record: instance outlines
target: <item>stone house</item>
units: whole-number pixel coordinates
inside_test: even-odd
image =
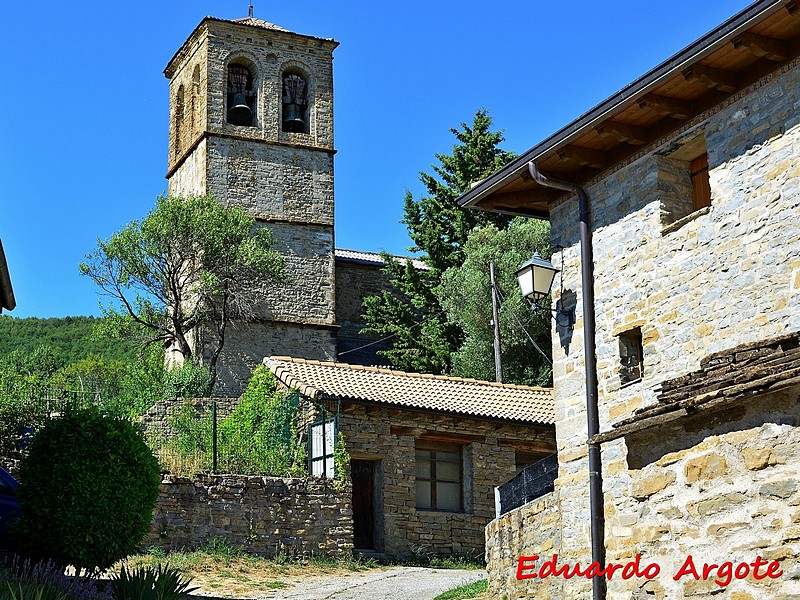
[[[490,586],[498,598],[551,598],[800,598],[800,378],[800,6],[794,0],[759,0],[475,186],[458,200],[464,206],[550,219],[554,265],[561,269],[552,291],[556,309],[574,315],[574,327],[554,326],[554,389],[559,470],[554,492],[492,521],[486,531]],[[567,578],[540,570],[557,553],[557,566],[588,565],[593,559],[624,565],[638,556],[642,566],[656,564],[646,575]],[[778,562],[770,576],[752,566],[758,560]],[[599,477],[590,477],[588,464],[596,456]]]
[[[494,488],[513,476],[521,468],[555,452],[551,390],[473,380],[402,372],[383,368],[273,356],[264,362],[282,384],[298,391],[324,413],[317,430],[309,435],[312,473],[332,475],[335,431],[342,431],[351,461],[353,540],[356,550],[371,550],[397,557],[409,557],[418,552],[478,557],[484,553],[484,529],[495,514]]]

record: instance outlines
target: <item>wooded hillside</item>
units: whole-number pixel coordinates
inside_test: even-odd
[[[129,361],[135,358],[138,351],[135,342],[124,340],[114,340],[92,334],[95,326],[103,321],[98,318],[81,316],[60,318],[17,318],[7,315],[0,315],[0,357],[16,350],[31,352],[43,344],[52,347],[68,364],[85,358],[90,354],[95,354],[111,360]]]

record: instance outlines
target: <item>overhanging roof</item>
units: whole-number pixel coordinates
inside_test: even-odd
[[[800,2],[796,0],[761,0],[753,4],[520,156],[502,169],[476,184],[457,200],[461,206],[547,218],[551,205],[565,194],[560,191],[541,187],[529,177],[527,163],[534,160],[542,174],[583,185],[648,151],[713,108],[800,56]]]
[[[0,242],[0,313],[2,309],[13,310],[16,305],[7,264],[2,246],[2,242]]]
[[[383,256],[379,253],[336,248],[334,252],[335,259],[342,261],[383,267],[385,263]],[[425,270],[430,270],[429,266],[421,260],[410,257],[392,255],[392,257],[399,262],[404,263],[410,262],[416,269]]]
[[[468,379],[405,372],[382,368],[286,357],[269,357],[263,362],[283,384],[314,400],[333,398],[382,404],[392,407],[462,415],[475,418],[485,418],[550,425],[555,424],[553,389],[505,384]]]

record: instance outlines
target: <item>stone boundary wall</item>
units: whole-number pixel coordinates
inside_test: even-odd
[[[551,558],[554,553],[561,553],[561,504],[557,490],[509,512],[490,522],[486,529],[486,559],[489,584],[492,597],[526,598],[547,600],[560,597],[561,582],[555,579],[531,585],[526,580],[518,581],[516,575],[519,557],[537,555],[544,559]]]
[[[340,555],[350,553],[353,547],[353,525],[351,505],[351,487],[335,489],[330,481],[316,478],[282,478],[234,475],[205,475],[192,479],[164,475],[150,531],[140,546],[168,549],[195,548],[215,538],[253,554],[270,557],[280,553],[294,556],[315,554]]]

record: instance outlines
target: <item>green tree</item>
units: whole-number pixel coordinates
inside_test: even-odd
[[[420,178],[427,191],[427,195],[416,199],[407,191],[402,221],[415,245],[408,249],[419,254],[429,269],[419,269],[408,263],[402,264],[388,255],[383,255],[387,265],[385,270],[394,288],[393,292],[367,298],[364,303],[365,332],[392,337],[392,348],[383,352],[395,367],[410,371],[441,373],[450,370],[450,355],[461,345],[462,333],[457,324],[447,320],[434,290],[446,269],[460,265],[464,261],[463,247],[469,233],[475,227],[490,224],[503,228],[509,221],[508,217],[486,212],[465,210],[457,205],[456,199],[474,183],[496,171],[514,157],[513,153],[503,150],[499,146],[504,139],[501,132],[491,130],[492,120],[484,108],[475,113],[472,124],[461,123],[461,129],[450,129],[457,141],[450,154],[437,154],[438,165],[433,166],[433,174],[420,173]]]
[[[269,228],[256,227],[255,220],[239,207],[227,208],[206,195],[185,197],[160,197],[155,206],[141,222],[134,221],[104,241],[98,240],[97,248],[80,265],[81,273],[91,278],[113,302],[104,311],[111,329],[118,335],[141,336],[140,341],[145,346],[157,343],[178,353],[184,362],[193,358],[188,332],[198,328],[209,330],[215,339],[207,367],[210,384],[206,394],[210,395],[216,376],[218,359],[224,346],[227,327],[232,320],[250,318],[263,288],[282,278],[283,260],[273,248],[273,239]]]
[[[50,382],[51,386],[60,389],[97,394],[100,398],[104,400],[118,395],[121,383],[127,375],[127,367],[124,362],[117,360],[111,360],[96,354],[91,354],[84,358],[69,364],[62,368],[51,377]]]
[[[510,383],[546,386],[552,385],[552,371],[550,362],[532,345],[531,338],[550,357],[550,315],[532,311],[527,302],[520,294],[515,271],[536,252],[545,257],[550,255],[549,226],[545,221],[518,218],[514,220],[506,230],[499,230],[492,225],[474,229],[469,235],[463,249],[465,257],[463,265],[446,270],[436,292],[449,321],[457,325],[464,333],[463,345],[452,355],[452,373],[458,376],[494,381],[495,375],[493,340],[491,286],[489,272],[490,263],[495,262],[496,279],[503,299],[499,311],[503,381]]]

